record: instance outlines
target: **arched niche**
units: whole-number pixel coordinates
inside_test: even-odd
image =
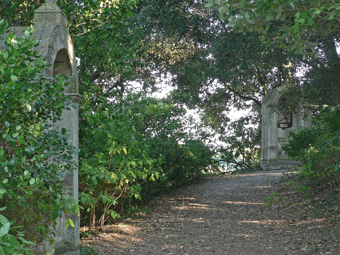
[[[76,75],[74,71],[73,70],[73,66],[70,59],[68,50],[64,48],[58,51],[55,58],[53,65],[53,70],[52,74],[54,78],[55,77],[60,74],[60,75],[68,77],[68,81],[65,87],[64,86],[65,92],[66,93],[73,93],[77,91],[77,86]]]
[[[63,49],[59,50],[55,58],[53,66],[53,76],[60,74],[64,76],[70,76],[72,73],[72,67],[68,53],[67,49]]]

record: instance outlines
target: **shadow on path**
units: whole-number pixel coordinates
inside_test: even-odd
[[[333,246],[329,248],[323,246],[323,253],[318,253],[319,246],[331,241],[339,243],[339,236],[334,236],[335,240],[323,240],[324,219],[320,218],[313,219],[301,217],[300,207],[292,207],[290,212],[281,209],[279,205],[275,206],[267,206],[266,201],[274,202],[276,195],[270,196],[274,191],[278,192],[275,188],[282,175],[282,170],[273,172],[260,172],[236,176],[214,177],[197,184],[182,188],[163,197],[152,204],[154,212],[151,216],[139,220],[130,219],[116,225],[108,226],[93,244],[95,248],[100,248],[102,254],[141,254],[145,255],[154,254],[188,254],[192,255],[203,254],[211,255],[228,254],[234,255],[263,254],[271,254],[275,255],[290,254],[340,254],[340,249]]]

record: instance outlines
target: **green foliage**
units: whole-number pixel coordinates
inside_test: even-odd
[[[267,207],[268,207],[277,201],[280,194],[276,193],[271,193],[269,196],[265,197],[265,202],[264,206]]]
[[[149,148],[141,143],[134,140],[135,133],[132,126],[128,127],[129,121],[121,119],[116,119],[111,122],[107,128],[108,135],[106,144],[101,145],[108,150],[106,153],[96,152],[92,158],[83,160],[81,164],[80,185],[80,200],[83,208],[90,212],[91,225],[94,226],[97,224],[101,226],[110,218],[115,218],[120,215],[113,209],[117,207],[118,199],[130,198],[141,199],[141,194],[140,182],[147,179],[154,180],[159,177],[159,173],[158,161],[149,157],[148,152]],[[96,223],[96,214],[101,216]],[[83,216],[86,217],[84,212]]]
[[[30,1],[24,0],[13,1],[9,0],[2,0],[0,3],[0,20],[2,19],[7,20],[10,26],[21,26],[32,25],[32,19],[34,10],[41,4],[41,0],[28,0]],[[20,15],[13,15],[13,10],[14,10]]]
[[[228,134],[221,137],[220,140],[226,144],[220,147],[219,151],[220,153],[220,160],[225,162],[228,164],[234,164],[237,168],[246,169],[253,167],[259,164],[260,160],[261,132],[260,128],[256,125],[258,121],[250,116],[241,118],[240,118],[240,119],[229,124],[229,128],[226,129]]]
[[[293,85],[289,88],[290,94],[300,101],[318,105],[326,104],[335,106],[340,104],[339,98],[336,96],[339,92],[339,86],[334,85],[339,83],[339,66],[340,64],[335,42],[339,40],[339,23],[335,21],[339,15],[340,2],[336,1],[320,0],[322,1],[282,0],[275,1],[265,0],[256,1],[240,0],[225,0],[219,1],[207,0],[209,6],[220,6],[219,11],[223,20],[231,31],[242,33],[244,37],[248,38],[254,35],[260,38],[263,44],[271,51],[276,51],[279,58],[286,55],[286,60],[289,67],[290,76],[288,81],[284,76],[285,82]],[[282,52],[278,52],[275,48],[279,48]],[[301,71],[305,74],[301,78]],[[273,60],[278,58],[273,56]]]
[[[81,231],[80,236],[82,238],[90,238],[95,235],[95,232],[91,229],[90,229],[86,231]]]
[[[259,162],[261,131],[260,133],[261,106],[264,96],[273,89],[286,83],[290,80],[293,67],[286,67],[290,61],[295,64],[296,59],[278,45],[264,45],[261,41],[258,32],[244,34],[236,33],[228,24],[230,20],[219,20],[215,12],[205,8],[202,2],[174,1],[164,0],[160,1],[144,0],[140,6],[141,10],[136,16],[143,25],[148,28],[146,32],[156,45],[151,45],[147,54],[156,73],[161,77],[166,75],[174,89],[171,95],[172,99],[185,105],[190,108],[199,108],[204,124],[215,131],[221,143],[226,145],[219,149],[227,162],[239,163],[240,167],[249,167]],[[241,119],[236,122],[230,122],[230,116],[235,108],[239,110],[250,110],[247,118],[251,119],[252,125],[244,125],[246,119]],[[272,29],[267,33],[269,39],[275,40],[277,32]],[[168,6],[164,8],[158,6]]]
[[[209,165],[212,154],[208,148],[200,141],[189,141],[183,129],[184,124],[180,119],[185,112],[182,108],[174,105],[169,100],[160,100],[149,98],[142,94],[129,93],[127,97],[116,102],[111,101],[105,106],[106,110],[102,112],[85,111],[82,116],[84,124],[81,131],[80,140],[83,149],[80,154],[81,159],[80,168],[80,200],[82,208],[83,224],[89,224],[93,227],[97,225],[101,226],[108,220],[120,217],[126,206],[130,206],[132,202],[148,198],[163,191],[189,183],[200,176],[201,170]],[[83,108],[91,110],[91,98],[87,96]],[[180,145],[181,140],[187,141],[186,144]]]
[[[17,255],[22,254],[29,255],[33,255],[33,254],[27,247],[31,246],[35,244],[34,242],[28,241],[24,238],[24,234],[20,232],[17,232],[16,235],[10,234],[10,230],[15,231],[15,230],[9,221],[4,215],[0,214],[0,254],[9,255]],[[0,210],[1,211],[3,211],[7,208],[3,207]]]
[[[288,152],[288,156],[294,159],[299,160],[304,164],[302,175],[312,183],[316,185],[329,185],[332,187],[338,187],[340,183],[340,148],[339,144],[340,140],[339,126],[340,122],[340,111],[337,109],[327,108],[320,113],[320,116],[313,127],[303,128],[295,132],[291,133],[288,141],[282,148]]]
[[[149,184],[145,189],[154,191],[149,193],[148,196],[149,196],[185,185],[191,183],[203,175],[202,171],[210,165],[212,154],[209,149],[203,143],[196,141],[189,141],[184,145],[179,144],[173,137],[162,141],[157,140],[153,142],[153,147],[165,157],[162,166],[163,174],[158,182]]]
[[[58,81],[47,79],[43,74],[47,64],[41,59],[38,51],[34,49],[37,45],[32,33],[34,29],[30,28],[21,37],[11,34],[7,34],[5,46],[0,52],[0,169],[1,173],[0,190],[1,207],[7,207],[2,216],[9,218],[12,234],[2,237],[10,241],[9,249],[16,247],[29,245],[15,226],[22,226],[24,231],[24,238],[39,243],[51,233],[58,217],[63,213],[74,212],[78,206],[65,192],[62,179],[67,174],[71,174],[74,166],[72,160],[76,149],[68,144],[64,129],[62,135],[53,130],[52,126],[60,117],[62,110],[73,106],[61,92],[64,80],[61,76]],[[0,24],[0,37],[2,37],[7,28],[7,23],[2,20]],[[12,242],[13,238],[19,238],[19,243]]]
[[[88,0],[82,1],[82,7],[79,6],[78,1],[74,1],[62,0],[58,4],[67,16],[71,35],[75,46],[75,54],[81,60],[78,67],[81,86],[80,87],[81,94],[85,91],[89,93],[96,93],[98,97],[103,96],[109,97],[114,92],[121,95],[124,91],[127,82],[138,78],[138,73],[140,69],[144,64],[142,57],[145,50],[142,40],[143,35],[140,27],[128,19],[133,15],[132,11],[138,2],[137,0],[117,1],[108,1],[102,0],[98,1]]]
[[[164,122],[160,123],[162,114],[167,115],[166,111],[160,111],[162,104],[154,104],[147,99],[140,98],[136,95],[128,97],[122,102],[115,103],[111,102],[106,105],[106,111],[100,113],[88,111],[83,113],[83,128],[80,134],[80,141],[84,149],[82,151],[80,155],[82,160],[80,166],[80,200],[83,207],[82,213],[84,222],[91,223],[91,226],[102,225],[109,219],[119,217],[123,209],[124,201],[129,201],[132,199],[141,199],[141,183],[147,181],[155,181],[159,176],[161,172],[160,165],[162,162],[163,157],[160,153],[151,158],[151,149],[146,140],[153,136],[158,136],[158,132],[163,128],[167,128]],[[84,106],[85,109],[91,109],[91,98],[87,96]]]
[[[256,37],[265,43],[261,47],[268,47],[269,51],[276,52],[277,56],[273,55],[272,59],[280,60],[279,65],[272,70],[286,69],[286,72],[278,72],[277,81],[290,85],[287,90],[287,94],[292,102],[320,105],[326,104],[336,106],[340,103],[338,96],[339,92],[339,76],[338,72],[340,60],[336,48],[336,43],[339,39],[339,24],[337,20],[339,16],[340,2],[324,0],[317,1],[291,0],[261,0],[257,1],[239,0],[206,0],[206,6],[218,9],[220,19],[224,21],[230,32],[240,33],[246,38]],[[338,118],[335,113],[323,112],[314,127],[300,130],[291,134],[285,149],[290,157],[300,160],[304,163],[304,174],[306,178],[316,183],[327,183],[333,186],[338,185],[338,148],[337,144],[339,139]],[[263,75],[259,72],[250,74],[251,77],[270,77],[276,79],[273,75]],[[259,69],[257,64],[253,65],[244,61],[245,67]],[[240,75],[237,75],[234,79],[239,79]],[[279,77],[284,73],[283,80]],[[302,76],[298,69],[304,72]],[[268,91],[275,87],[273,85]]]
[[[80,255],[99,255],[99,253],[93,248],[87,245],[81,245],[80,248]]]
[[[331,34],[338,33],[339,25],[337,21],[339,17],[340,3],[336,1],[320,0],[322,1],[286,0],[280,0],[276,1],[268,0],[251,1],[247,0],[224,0],[220,1],[210,0],[206,0],[206,6],[218,8],[221,19],[230,19],[228,26],[232,27],[235,31],[243,33],[257,31],[262,31],[265,37],[267,32],[272,24],[279,24],[279,33],[276,39],[277,43],[286,48],[297,53],[312,54],[315,58],[317,55],[316,43],[310,40],[311,35],[325,38]]]
[[[141,58],[145,49],[142,43],[142,32],[141,27],[128,20],[133,14],[132,10],[134,9],[139,0],[112,1],[100,0],[84,0],[80,1],[76,0],[58,0],[57,3],[67,17],[69,31],[75,47],[75,54],[80,60],[78,67],[81,93],[84,91],[92,91],[93,87],[91,85],[96,81],[96,85],[101,93],[124,90],[126,80],[136,80],[138,69],[144,62]],[[17,1],[5,0],[0,1],[0,18],[7,20],[13,26],[22,26],[33,25],[34,10],[38,9],[46,1],[42,0],[19,0]]]
[[[201,140],[190,140],[186,142],[186,146],[189,150],[194,156],[192,164],[195,167],[200,169],[198,170],[203,170],[211,164],[211,159],[213,155],[213,153],[209,148],[209,147],[204,144]]]
[[[289,136],[290,138],[287,145],[286,143],[283,148],[285,149],[290,157],[300,159],[306,155],[311,145],[315,145],[316,144],[318,139],[318,135],[320,135],[320,130],[319,130],[315,128],[300,128],[298,132],[291,132]]]

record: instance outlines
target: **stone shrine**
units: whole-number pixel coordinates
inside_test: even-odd
[[[261,167],[265,170],[270,170],[281,169],[290,166],[296,166],[302,163],[288,159],[286,152],[282,150],[282,145],[283,141],[288,139],[289,133],[296,130],[300,127],[306,127],[311,125],[311,113],[300,104],[297,105],[294,112],[287,114],[278,114],[276,111],[276,107],[281,103],[286,103],[284,102],[290,99],[283,96],[283,90],[288,86],[286,85],[275,89],[268,93],[263,100],[261,113],[262,117],[262,138],[261,161]]]
[[[46,0],[46,3],[36,10],[34,14],[34,26],[35,31],[33,35],[39,44],[38,49],[42,58],[47,61],[46,76],[53,77],[59,74],[70,77],[69,84],[65,89],[64,93],[70,97],[76,103],[80,103],[83,98],[79,93],[79,89],[77,71],[77,67],[73,44],[67,26],[67,20],[66,16],[57,5],[55,0]],[[73,220],[75,227],[71,227],[65,228],[65,216],[60,219],[56,227],[55,243],[51,246],[47,240],[42,244],[32,248],[32,252],[37,255],[53,254],[58,255],[62,254],[67,255],[79,255],[80,227],[80,220],[78,215],[66,215]],[[61,128],[65,128],[69,143],[78,148],[78,108],[72,108],[69,110],[64,110],[62,114],[62,119],[53,125],[53,129],[61,133]],[[64,178],[64,184],[71,195],[78,201],[78,169],[73,169],[73,175],[66,175]],[[21,36],[26,27],[11,27],[10,32]],[[75,158],[75,166],[78,162],[78,158]]]

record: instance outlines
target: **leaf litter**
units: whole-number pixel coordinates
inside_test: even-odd
[[[201,255],[217,255],[221,254],[240,255],[322,254],[335,255],[340,254],[340,231],[338,219],[340,219],[340,198],[331,199],[333,192],[327,189],[317,192],[317,196],[302,192],[298,192],[299,184],[290,181],[288,186],[289,177],[283,178],[283,171],[263,171],[247,174],[207,177],[190,186],[183,187],[153,200],[145,205],[153,211],[140,218],[128,218],[111,225],[106,226],[94,236],[83,238],[81,242],[96,249],[98,253],[103,255],[124,254],[149,255],[154,254]]]

